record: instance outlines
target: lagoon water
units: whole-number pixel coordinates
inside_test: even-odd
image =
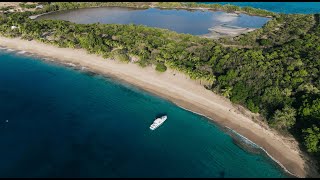
[[[236,145],[231,137],[220,128],[206,118],[185,110],[168,101],[132,86],[113,79],[76,70],[59,65],[42,61],[38,58],[0,50],[0,177],[288,177],[285,172],[269,158],[260,153],[250,153]],[[158,115],[168,114],[168,120],[155,131],[150,131],[149,126]]]
[[[217,25],[227,24],[227,25],[250,28],[261,28],[270,18],[255,16],[250,16],[245,14],[241,14],[238,16],[234,16],[222,11],[208,11],[192,10],[194,11],[186,10],[178,10],[174,9],[166,10],[154,8],[145,9],[141,9],[118,7],[100,7],[98,8],[88,8],[72,10],[57,12],[41,16],[37,19],[54,19],[65,20],[77,23],[85,24],[96,23],[98,22],[104,24],[134,24],[145,25],[151,27],[163,28],[175,31],[179,33],[186,33],[194,35],[202,35],[210,32],[208,29]]]

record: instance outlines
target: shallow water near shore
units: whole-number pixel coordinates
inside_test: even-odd
[[[125,83],[116,81],[96,74],[86,73],[59,65],[42,61],[37,57],[27,56],[13,52],[7,52],[0,50],[0,159],[0,177],[288,177],[286,173],[269,158],[259,153],[250,153],[236,145],[231,137],[215,124],[206,118],[185,110],[168,101]],[[168,120],[155,131],[150,131],[149,127],[155,118],[162,114],[168,114]]]

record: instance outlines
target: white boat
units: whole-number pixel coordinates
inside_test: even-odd
[[[163,124],[164,120],[165,122],[167,118],[166,114],[165,116],[163,116],[159,118],[155,119],[155,120],[151,126],[150,127],[151,130],[155,130],[157,128],[162,124]]]

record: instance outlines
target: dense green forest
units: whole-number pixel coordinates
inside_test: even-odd
[[[186,34],[179,34],[172,31],[138,25],[94,24],[86,25],[57,20],[32,20],[28,18],[29,15],[44,12],[85,7],[90,5],[83,3],[52,3],[45,5],[45,9],[35,12],[13,13],[0,16],[0,35],[8,37],[21,37],[29,40],[34,39],[61,47],[82,48],[91,53],[99,54],[105,58],[114,58],[126,62],[132,61],[133,56],[138,60],[134,62],[142,66],[155,65],[157,70],[162,72],[170,68],[186,73],[192,78],[206,82],[206,87],[211,90],[228,98],[234,103],[242,105],[255,113],[259,113],[268,123],[272,127],[284,133],[290,133],[296,137],[304,149],[319,160],[320,156],[320,60],[320,35],[319,14],[311,15],[296,15],[275,14],[265,11],[231,6],[227,8],[250,12],[256,11],[262,14],[268,15],[272,14],[273,19],[260,29],[234,38],[214,40]],[[148,3],[121,3],[113,2],[114,6],[148,7]],[[181,3],[157,3],[164,7],[182,7]],[[199,7],[199,4],[187,3],[182,6]],[[240,45],[235,47],[226,47],[225,44]],[[11,31],[12,25],[20,27]],[[212,7],[216,6],[222,9],[219,5],[207,5]],[[93,3],[89,6],[101,5]]]

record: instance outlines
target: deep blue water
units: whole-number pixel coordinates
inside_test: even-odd
[[[0,177],[286,177],[285,173],[268,158],[258,153],[250,153],[237,146],[229,135],[206,118],[182,109],[168,101],[129,85],[107,78],[39,60],[39,58],[0,51]],[[157,116],[163,114],[168,114],[168,120],[155,131],[150,131],[149,126]]]
[[[96,23],[98,22],[104,24],[134,24],[145,25],[151,27],[163,28],[178,32],[179,33],[186,33],[194,35],[202,35],[210,32],[208,29],[217,25],[225,24],[242,27],[253,28],[261,28],[270,18],[255,16],[250,16],[245,14],[241,14],[238,16],[233,16],[225,12],[202,11],[198,10],[194,11],[173,9],[167,10],[153,8],[145,9],[141,9],[118,7],[100,7],[98,8],[88,8],[64,11],[57,12],[41,16],[37,19],[54,19],[65,20],[77,23],[85,24]]]
[[[320,2],[204,2],[207,3],[215,3],[225,5],[225,4],[229,4],[238,6],[242,7],[249,6],[256,8],[264,9],[270,11],[278,13],[295,14],[311,14],[320,13]]]

